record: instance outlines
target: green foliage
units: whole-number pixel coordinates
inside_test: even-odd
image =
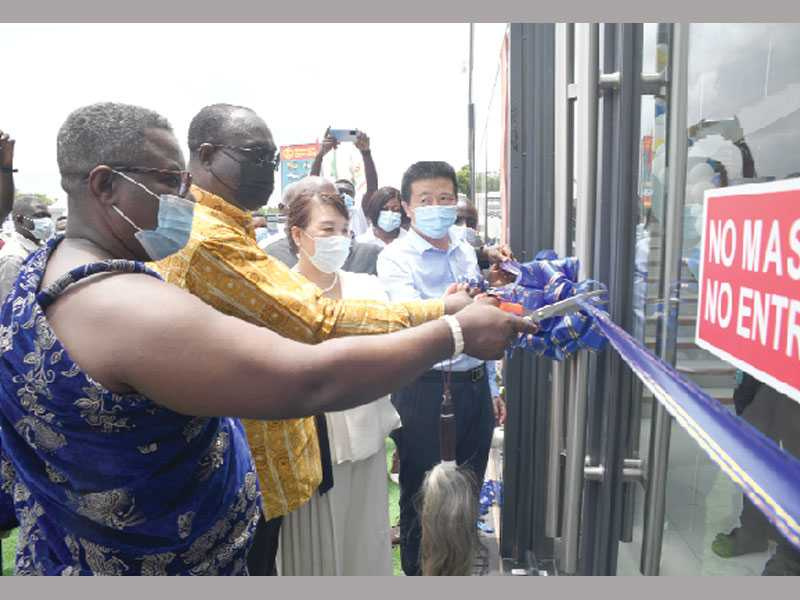
[[[495,192],[500,190],[500,178],[499,173],[493,172],[485,173],[479,170],[476,177],[476,185],[478,193],[489,192]],[[470,199],[474,199],[471,193],[470,186],[470,170],[469,165],[465,165],[456,172],[459,191],[464,194]]]
[[[16,191],[15,194],[15,199],[25,196],[31,196],[35,197],[39,199],[48,206],[53,205],[56,201],[56,199],[50,197],[45,194],[35,193],[28,193]]]
[[[458,190],[469,198],[472,198],[470,186],[470,169],[469,165],[464,165],[456,173],[458,185]]]

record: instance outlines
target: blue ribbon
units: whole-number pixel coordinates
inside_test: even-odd
[[[494,480],[486,480],[483,484],[479,497],[480,511],[480,515],[482,516],[488,513],[492,505],[496,503],[500,506],[502,506],[502,482]]]
[[[674,368],[658,358],[612,321],[607,313],[591,301],[581,303],[581,310],[573,314],[541,321],[539,333],[519,341],[516,346],[559,361],[580,349],[600,350],[607,340],[665,408],[722,470],[736,483],[767,518],[794,546],[800,550],[800,462],[785,452],[774,442],[744,421],[735,416],[695,384],[682,378]],[[522,264],[511,261],[500,266],[515,277],[514,283],[496,288],[488,288],[486,282],[471,282],[509,302],[518,303],[530,311],[582,292],[603,286],[592,280],[577,281],[579,262],[573,258],[559,259],[554,251],[539,252],[534,261]],[[487,503],[493,496],[487,489],[485,496]]]
[[[546,250],[537,254],[535,260],[525,263],[508,261],[500,265],[503,270],[515,276],[515,282],[503,286],[490,288],[485,280],[468,280],[469,285],[490,292],[505,301],[522,305],[525,310],[532,311],[565,299],[579,293],[606,288],[601,283],[589,279],[578,282],[579,261],[573,257],[561,258],[552,250]],[[581,349],[598,351],[605,347],[606,341],[603,335],[594,325],[594,318],[585,311],[577,311],[573,314],[545,319],[539,322],[539,333],[521,338],[509,349],[520,348],[554,360],[560,361]]]
[[[607,314],[588,303],[582,303],[583,310],[593,316],[595,325],[606,337],[622,358],[667,410],[722,470],[736,483],[767,518],[800,551],[800,463],[763,434],[727,410],[695,384],[682,378],[672,367],[655,356],[609,318]]]

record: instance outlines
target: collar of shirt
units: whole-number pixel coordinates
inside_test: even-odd
[[[255,230],[251,214],[240,209],[224,199],[193,184],[191,189],[191,193],[198,203],[209,209],[217,212],[221,218],[237,225],[246,231],[249,236],[255,239]]]
[[[420,235],[412,225],[407,232],[407,243],[421,255],[430,250],[437,252],[445,252],[434,246]],[[451,254],[458,249],[462,241],[458,236],[454,234],[453,227],[448,232],[449,243],[446,253]]]

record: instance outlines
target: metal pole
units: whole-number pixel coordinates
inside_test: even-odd
[[[576,109],[576,119],[578,158],[576,221],[576,253],[579,260],[582,278],[591,277],[594,241],[594,214],[596,190],[597,160],[597,102],[599,69],[598,58],[598,23],[582,23],[575,26],[576,56],[576,82],[578,93]],[[589,361],[588,352],[579,352],[573,363],[574,394],[569,406],[564,497],[564,511],[561,565],[564,572],[571,574],[577,571],[584,472],[587,398],[587,385]]]
[[[473,99],[473,79],[474,57],[474,23],[469,23],[469,72],[468,95],[468,152],[470,175],[470,201],[473,206],[475,205],[476,189],[476,171],[475,148],[475,113]]]
[[[687,134],[688,40],[689,24],[674,24],[672,28],[670,60],[670,88],[668,110],[669,125],[667,143],[667,197],[663,233],[663,253],[661,282],[664,305],[659,321],[659,356],[668,363],[675,365],[682,247],[682,223],[684,208],[688,143]],[[643,575],[658,575],[660,566],[665,510],[667,468],[669,460],[669,447],[672,419],[657,400],[654,404],[648,464],[647,489],[645,500],[641,568]]]
[[[484,243],[488,243],[488,220],[489,216],[488,209],[489,205],[488,200],[488,196],[489,192],[488,187],[488,140],[484,148],[484,224],[484,238],[483,236]]]
[[[561,257],[569,254],[569,206],[571,202],[571,179],[569,155],[571,151],[569,120],[569,101],[567,91],[569,83],[569,64],[572,58],[572,37],[566,23],[558,23],[555,29],[554,164],[554,248]],[[566,399],[567,365],[555,361],[552,366],[552,382],[550,407],[549,440],[545,535],[554,538],[560,536],[559,519],[561,500],[561,452],[563,447],[564,409]]]

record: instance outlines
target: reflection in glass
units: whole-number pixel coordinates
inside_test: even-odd
[[[800,406],[693,344],[701,237],[703,193],[708,189],[783,179],[800,171],[800,156],[795,150],[800,137],[800,63],[797,59],[800,26],[771,24],[693,24],[690,34],[687,179],[683,225],[683,271],[679,320],[686,328],[677,343],[678,369],[701,385],[705,391],[729,408],[737,413],[795,454],[800,436]],[[677,552],[689,552],[695,563],[687,573],[718,574],[758,574],[782,571],[800,573],[800,556],[769,527],[759,512],[742,499],[741,492],[678,427],[673,427],[667,494],[667,528],[676,532],[676,544],[664,544],[663,559],[665,565],[677,562]]]
[[[694,24],[690,30],[687,173],[682,231],[683,241],[676,354],[678,370],[699,384],[706,392],[796,455],[800,455],[800,406],[693,344],[696,310],[703,193],[707,189],[800,176],[800,154],[796,150],[800,137],[800,63],[796,49],[800,46],[800,26],[777,24]],[[800,574],[800,557],[764,520],[759,512],[742,502],[741,491],[676,424],[672,426],[661,575],[729,574],[733,575]],[[663,100],[646,96],[642,100],[639,194],[641,219],[636,235],[634,310],[637,317],[636,335],[654,349],[656,341],[654,322],[663,306],[657,292],[664,205],[666,112]],[[618,573],[637,574],[641,547],[642,491],[637,491],[632,543],[620,545]],[[656,25],[645,24],[643,71],[659,71],[659,52],[667,53]],[[651,397],[643,392],[640,448],[647,448]],[[639,423],[631,422],[631,435]]]

